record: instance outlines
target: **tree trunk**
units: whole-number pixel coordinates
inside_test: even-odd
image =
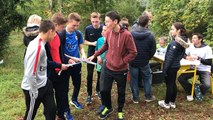
[[[63,1],[61,0],[59,0],[59,9],[60,13],[62,13],[63,3]]]
[[[97,11],[97,0],[93,0],[93,5],[94,11]]]
[[[49,7],[51,15],[52,17],[53,11],[53,0],[49,0]]]

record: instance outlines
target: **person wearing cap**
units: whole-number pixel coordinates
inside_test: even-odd
[[[36,14],[34,14],[29,17],[27,22],[27,26],[23,28],[24,37],[23,40],[25,46],[27,47],[30,41],[31,41],[35,38],[36,38],[39,33],[39,27],[41,23],[42,18]]]

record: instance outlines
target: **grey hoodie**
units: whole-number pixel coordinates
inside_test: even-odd
[[[46,51],[44,45],[47,43],[43,41],[41,41],[41,47],[39,56],[38,61],[36,73],[36,80],[34,79],[33,72],[35,62],[36,58],[36,56],[38,48],[39,40],[39,36],[37,37],[29,43],[24,60],[24,75],[22,83],[21,88],[25,90],[30,90],[34,91],[37,90],[42,87],[46,85],[47,79],[47,60]]]

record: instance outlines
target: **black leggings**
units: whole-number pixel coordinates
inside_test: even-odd
[[[168,102],[175,102],[175,101],[177,94],[177,88],[176,81],[177,71],[180,69],[178,68],[172,68],[168,69],[168,76],[165,77],[166,89],[166,94],[165,103],[168,104],[170,103]]]

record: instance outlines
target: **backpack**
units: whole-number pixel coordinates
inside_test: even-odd
[[[73,32],[75,32],[76,33],[78,42],[78,47],[80,43],[80,41],[79,43],[81,36],[81,35],[79,31],[77,30]],[[62,39],[64,44],[65,44],[66,38],[66,30],[63,30],[62,33]]]

